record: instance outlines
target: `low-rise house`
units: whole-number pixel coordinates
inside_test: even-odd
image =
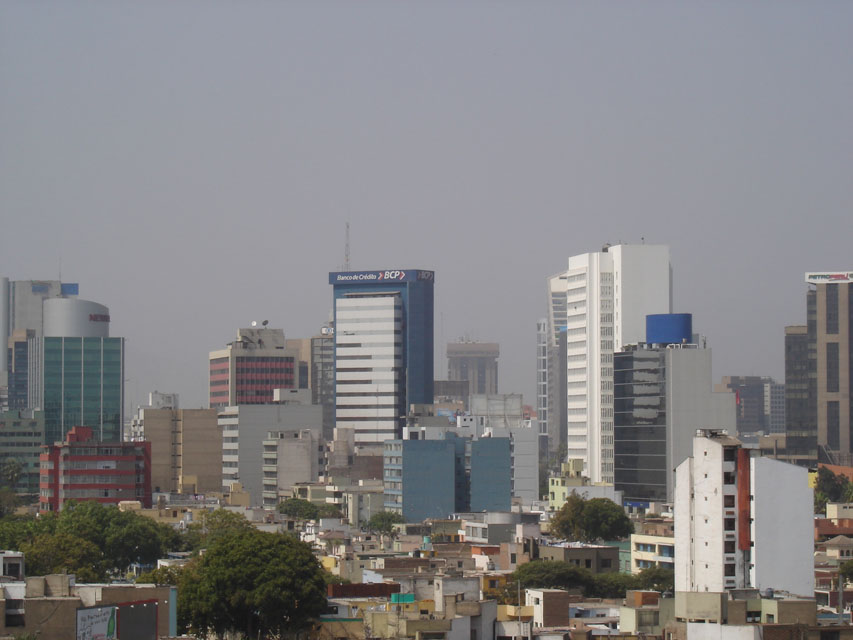
[[[630,635],[661,636],[664,628],[674,617],[674,599],[670,597],[662,597],[659,592],[634,590],[627,592],[625,600],[619,612],[619,633]]]
[[[177,623],[173,604],[177,596],[177,588],[168,586],[121,584],[78,584],[72,574],[27,577],[25,580],[3,582],[0,586],[2,590],[2,615],[0,619],[0,636],[15,636],[30,635],[53,640],[75,640],[85,634],[87,621],[97,616],[116,616],[119,626],[124,616],[139,630],[147,631],[150,637],[175,636]]]
[[[656,567],[666,568],[674,571],[675,565],[675,540],[674,536],[667,536],[636,534],[632,534],[630,538],[631,572],[635,574],[639,573],[645,569]]]
[[[619,547],[583,543],[579,542],[561,542],[563,543],[542,544],[538,545],[538,559],[567,562],[588,570],[595,574],[616,572],[619,568]]]

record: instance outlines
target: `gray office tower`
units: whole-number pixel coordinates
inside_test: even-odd
[[[650,501],[671,502],[674,498],[674,468],[691,455],[693,438],[698,429],[726,429],[733,433],[736,425],[734,394],[712,392],[711,350],[700,344],[692,344],[692,322],[690,314],[661,314],[647,317],[647,343],[641,343],[614,354],[614,441],[615,489],[623,492],[624,501],[633,506],[647,507]]]
[[[8,408],[15,410],[28,408],[28,380],[29,364],[27,343],[30,338],[41,338],[44,334],[44,315],[43,304],[45,300],[53,298],[77,298],[80,286],[76,283],[65,283],[53,280],[33,280],[11,281],[5,277],[0,277],[0,360],[0,387],[8,388]]]

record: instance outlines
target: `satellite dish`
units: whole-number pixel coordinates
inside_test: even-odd
[[[264,320],[262,323],[262,326],[266,327],[269,323],[269,321],[268,320]]]
[[[252,321],[251,324],[252,327],[256,327],[257,325],[257,321]]]

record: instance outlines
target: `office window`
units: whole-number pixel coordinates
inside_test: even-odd
[[[827,285],[826,288],[826,334],[838,334],[839,326],[838,285]]]
[[[828,401],[826,406],[827,412],[827,444],[830,449],[836,450],[840,449],[840,406],[838,401]]]
[[[827,392],[839,392],[839,344],[835,342],[826,343],[826,388]]]

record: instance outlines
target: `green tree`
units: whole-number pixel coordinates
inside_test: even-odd
[[[323,571],[308,546],[291,536],[261,532],[253,530],[233,531],[220,537],[209,546],[204,554],[185,567],[179,586],[179,602],[190,630],[198,634],[236,632],[251,638],[299,633],[325,610],[326,602]]]
[[[306,500],[297,498],[288,498],[279,504],[278,508],[280,513],[287,516],[303,520],[317,520],[319,508],[312,503]]]
[[[550,522],[550,531],[554,536],[570,540],[580,539],[582,532],[582,518],[586,500],[573,490],[567,497],[565,504],[555,513]]]
[[[839,565],[839,575],[843,578],[845,582],[853,581],[853,560],[849,560]]]
[[[633,524],[622,507],[607,498],[594,498],[586,501],[583,511],[583,540],[589,542],[600,540],[613,540],[625,538],[631,535],[634,530]]]
[[[674,590],[674,570],[656,566],[642,570],[637,576],[638,584],[637,588],[662,592]]]
[[[0,517],[13,513],[19,503],[19,498],[17,494],[17,486],[23,471],[23,465],[17,458],[6,458],[0,464]]]
[[[60,532],[53,534],[40,534],[31,541],[23,544],[19,549],[25,554],[28,575],[45,575],[55,573],[74,573],[80,582],[97,582],[106,580],[106,570],[103,553],[96,545],[89,541],[67,533]]]
[[[68,534],[95,544],[103,552],[106,566],[110,572],[123,574],[132,563],[152,564],[167,551],[179,547],[179,538],[176,532],[168,525],[157,523],[151,519],[132,511],[124,512],[113,506],[106,506],[94,501],[68,503],[56,519],[56,531]]]
[[[0,464],[0,486],[7,487],[14,490],[19,481],[24,469],[23,464],[17,458],[7,457]]]
[[[183,547],[188,550],[195,551],[207,547],[220,538],[234,532],[254,530],[253,525],[241,514],[223,509],[216,510],[204,513],[200,522],[191,524],[185,533],[183,539]]]
[[[573,492],[569,495],[565,504],[551,519],[550,528],[553,535],[566,539],[579,540],[586,542],[593,542],[599,540],[609,540],[625,538],[633,532],[633,525],[624,510],[617,504],[606,498],[595,498],[586,500]]]
[[[384,511],[373,514],[366,523],[367,530],[381,534],[386,535],[393,533],[395,524],[401,524],[406,522],[403,516],[395,512],[389,511]]]
[[[638,588],[639,583],[638,576],[615,572],[611,572],[593,575],[589,585],[585,594],[587,597],[610,598],[624,598],[628,590],[634,589]]]
[[[343,514],[337,505],[331,504],[325,504],[317,507],[317,518],[342,518]]]
[[[578,589],[586,591],[591,583],[592,577],[589,571],[567,562],[550,560],[537,560],[520,565],[510,578],[516,583],[520,582],[521,588],[547,588]]]
[[[178,566],[166,566],[157,568],[139,575],[135,582],[139,584],[156,584],[178,586],[181,579],[182,567]]]
[[[816,480],[815,491],[823,494],[829,502],[837,502],[841,500],[845,493],[849,483],[847,478],[842,475],[837,475],[825,466],[821,466],[818,470]]]

